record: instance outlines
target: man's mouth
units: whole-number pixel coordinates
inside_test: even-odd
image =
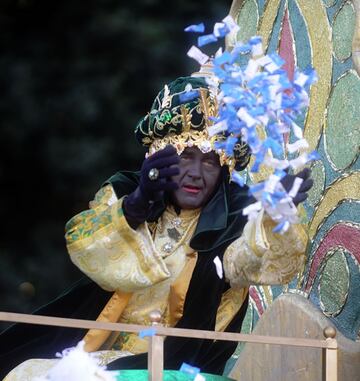
[[[202,189],[198,187],[193,185],[187,184],[188,185],[183,185],[183,187],[182,187],[184,191],[192,194],[198,194],[201,190]]]

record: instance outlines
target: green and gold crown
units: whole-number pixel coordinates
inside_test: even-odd
[[[135,131],[136,137],[138,141],[149,149],[148,156],[164,148],[169,144],[175,147],[179,155],[188,147],[196,146],[204,153],[214,150],[219,156],[221,165],[227,164],[231,172],[235,168],[238,170],[243,169],[248,164],[250,157],[249,147],[240,140],[236,146],[232,155],[226,155],[225,150],[220,150],[215,147],[215,143],[224,140],[226,136],[218,135],[210,136],[207,129],[214,124],[212,118],[218,116],[218,106],[216,96],[210,89],[201,72],[189,77],[181,77],[170,83],[163,88],[156,97],[150,111],[138,124]],[[187,102],[181,102],[181,95],[189,91],[195,90],[198,92],[198,96]]]

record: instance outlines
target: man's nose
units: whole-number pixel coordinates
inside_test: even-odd
[[[201,162],[196,160],[194,160],[191,165],[188,172],[189,177],[190,177],[193,179],[201,179],[202,177],[202,169]]]

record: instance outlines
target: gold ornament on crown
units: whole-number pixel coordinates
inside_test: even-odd
[[[209,117],[216,117],[218,112],[218,107],[215,95],[208,91],[208,89],[200,88],[199,91],[200,97],[199,110],[204,116],[203,121],[204,125],[202,130],[193,128],[194,126],[192,122],[192,112],[184,105],[180,105],[181,118],[183,129],[180,134],[173,133],[169,133],[165,136],[160,138],[153,138],[147,156],[150,156],[156,152],[164,148],[168,145],[172,145],[177,151],[179,156],[187,147],[198,147],[202,153],[207,153],[211,151],[215,151],[219,155],[220,165],[228,164],[231,170],[234,168],[235,162],[233,158],[227,156],[224,151],[215,147],[215,142],[217,142],[225,140],[225,136],[219,135],[209,136],[208,129],[214,123]]]
[[[201,131],[195,130],[190,130],[186,132],[182,132],[181,134],[169,134],[160,139],[154,139],[153,143],[152,143],[146,156],[147,157],[164,148],[168,145],[172,145],[176,150],[179,156],[188,147],[198,147],[202,153],[206,153],[213,151],[219,155],[219,161],[221,166],[225,165],[229,165],[229,171],[232,172],[237,161],[232,157],[227,156],[223,149],[217,149],[215,146],[215,142],[219,142],[225,140],[225,137],[219,136],[214,136],[210,137],[207,130],[205,129]]]
[[[218,105],[215,92],[210,89],[199,88],[199,103],[192,111],[183,104],[176,108],[176,112],[173,108],[173,117],[166,123],[173,124],[178,124],[181,116],[182,132],[179,134],[170,131],[164,137],[156,137],[154,132],[143,139],[143,144],[149,144],[149,150],[145,157],[147,157],[164,148],[168,145],[172,145],[177,151],[179,156],[188,147],[195,147],[199,148],[201,152],[206,153],[213,151],[218,154],[220,165],[228,165],[230,173],[234,170],[236,163],[234,156],[228,156],[224,150],[216,148],[215,143],[223,141],[226,139],[225,135],[218,134],[210,136],[208,130],[214,123],[210,118],[218,116]],[[202,126],[196,125],[192,122],[193,111],[204,114]],[[237,144],[235,150],[238,154],[246,156],[248,152],[246,144]],[[157,121],[157,125],[154,130],[163,130],[164,126],[161,119]],[[171,99],[167,104],[171,103]]]

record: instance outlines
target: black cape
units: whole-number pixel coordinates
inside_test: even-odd
[[[223,171],[223,180],[214,196],[202,210],[196,230],[189,245],[198,252],[198,259],[189,286],[184,305],[183,315],[175,327],[214,331],[217,311],[223,293],[230,288],[225,279],[218,277],[213,261],[217,255],[221,260],[228,245],[240,236],[247,219],[242,214],[242,209],[252,202],[248,195],[247,187],[241,188],[234,184],[229,183],[225,171]],[[19,363],[32,358],[53,358],[55,354],[65,348],[76,345],[86,334],[86,330],[19,324],[15,324],[0,334],[0,376],[3,377]],[[166,369],[179,369],[183,362],[199,367],[203,372],[222,374],[227,360],[235,350],[237,342],[204,340],[168,337],[164,342],[164,365]],[[83,278],[61,296],[38,310],[33,314],[95,320],[113,293],[103,290],[87,278]],[[111,183],[118,197],[131,193],[138,185],[139,173],[127,172],[118,172],[104,184]],[[108,365],[108,369],[147,369],[147,353],[119,359]],[[247,309],[248,300],[247,298],[227,328],[227,332],[239,332]],[[148,220],[156,221],[166,208],[166,200],[160,200],[153,204]]]

